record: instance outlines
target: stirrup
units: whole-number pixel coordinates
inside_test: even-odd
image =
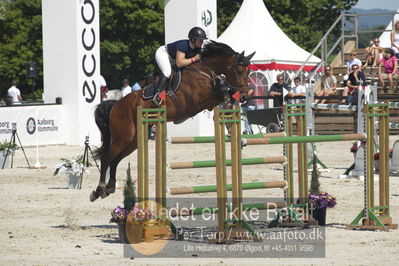
[[[162,103],[163,100],[161,99],[159,95],[160,95],[160,92],[157,92],[153,98],[153,102],[158,106]]]

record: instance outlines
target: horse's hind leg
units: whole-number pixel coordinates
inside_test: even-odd
[[[100,179],[99,184],[97,187],[97,189],[90,194],[90,201],[92,202],[99,198],[104,192],[106,187],[105,182],[107,170],[109,166],[109,152],[106,153],[106,154],[101,157],[101,162]]]
[[[121,160],[136,150],[137,146],[136,142],[134,141],[133,141],[127,145],[125,149],[111,162],[110,167],[110,178],[108,183],[106,187],[106,195],[103,196],[107,196],[111,193],[115,193],[116,179],[116,171],[117,167]]]
[[[113,143],[110,148],[108,152],[101,158],[101,169],[99,185],[97,186],[96,190],[91,193],[90,197],[90,201],[94,201],[100,197],[101,195],[102,199],[110,194],[106,192],[106,185],[105,181],[106,175],[108,168],[117,157],[122,153],[125,148],[126,150],[127,143],[123,143],[117,144],[118,143]],[[112,178],[112,172],[111,167],[110,176],[110,181]]]

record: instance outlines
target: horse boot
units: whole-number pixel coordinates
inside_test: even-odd
[[[168,80],[168,78],[162,74],[159,80],[156,84],[156,93],[153,98],[153,102],[158,106],[162,103],[162,98],[161,100],[160,96],[159,96],[163,89],[165,85]]]

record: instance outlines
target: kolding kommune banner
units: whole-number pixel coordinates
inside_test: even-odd
[[[16,128],[18,136],[23,146],[27,146],[55,144],[65,144],[64,135],[63,110],[62,106],[56,105],[53,106],[49,105],[44,106],[4,107],[0,109],[0,141],[10,141],[12,134],[13,128]],[[19,146],[18,138],[15,143]]]

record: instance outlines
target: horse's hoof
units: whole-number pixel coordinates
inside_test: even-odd
[[[107,186],[106,191],[109,195],[110,194],[114,193],[116,190],[116,189],[117,188],[113,187],[108,188]]]
[[[109,194],[107,191],[102,191],[104,192],[100,194],[102,195],[100,195],[102,199],[107,197]]]
[[[98,199],[99,195],[95,192],[97,191],[92,191],[90,195],[90,201],[93,202]]]

